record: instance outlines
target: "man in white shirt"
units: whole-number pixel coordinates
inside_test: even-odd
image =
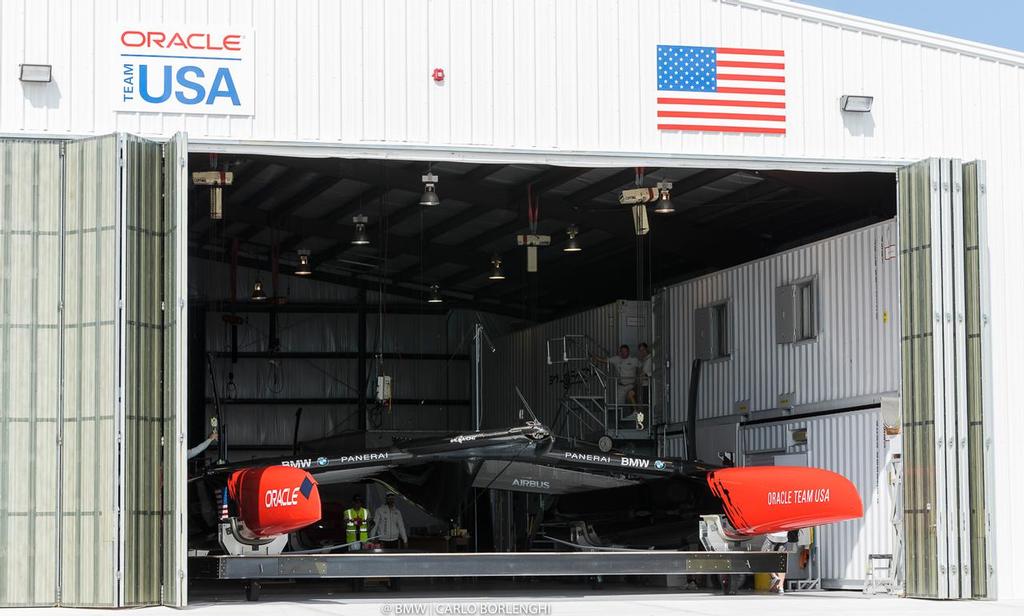
[[[618,354],[607,358],[593,357],[594,360],[607,364],[614,369],[616,404],[620,406],[627,404],[637,404],[636,386],[641,367],[640,361],[636,358],[630,356],[630,347],[624,344],[619,347]]]
[[[396,506],[394,493],[387,492],[385,502],[374,514],[373,521],[375,527],[374,532],[379,538],[385,548],[392,548],[407,547],[408,541],[404,520],[401,512]]]
[[[637,356],[640,363],[640,375],[638,381],[639,398],[641,403],[646,404],[650,404],[650,379],[653,373],[653,363],[647,343],[642,342],[638,345],[637,352]]]

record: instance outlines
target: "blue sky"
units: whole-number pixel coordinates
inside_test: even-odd
[[[1024,51],[1024,0],[796,0],[802,3],[938,33],[1017,50]]]

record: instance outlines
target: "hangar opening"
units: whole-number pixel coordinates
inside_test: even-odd
[[[316,160],[189,154],[184,134],[163,143],[122,133],[81,140],[2,143],[4,192],[4,250],[27,265],[10,269],[4,297],[34,297],[42,319],[6,311],[5,347],[28,357],[26,378],[9,379],[12,409],[38,409],[33,391],[60,392],[55,415],[16,416],[8,429],[59,442],[54,464],[24,465],[25,486],[58,486],[55,508],[22,516],[31,529],[58,518],[60,571],[35,564],[64,579],[61,602],[86,605],[185,604],[187,577],[245,580],[254,599],[264,579],[468,576],[708,576],[790,571],[789,588],[886,587],[903,578],[908,595],[924,597],[987,597],[992,567],[984,430],[990,393],[985,365],[985,163],[932,158],[882,174],[811,174],[705,170],[595,169],[384,161]],[[405,521],[391,539],[369,534],[369,509],[389,511],[389,491]],[[794,551],[738,551],[771,529],[798,530]],[[384,543],[381,553],[348,554],[350,547]],[[869,562],[898,575],[864,577]],[[478,182],[460,193],[459,171]],[[94,485],[101,499],[83,497],[85,484]],[[45,250],[57,250],[61,259],[36,259]]]
[[[841,420],[863,433],[869,448],[831,447],[831,456],[858,458],[854,472],[891,461],[888,439],[878,434],[884,395],[898,395],[899,366],[896,177],[893,173],[680,168],[590,168],[521,164],[324,159],[190,153],[188,205],[189,305],[189,446],[203,445],[217,417],[219,442],[189,460],[192,478],[223,460],[238,467],[259,459],[314,467],[328,456],[399,449],[427,441],[519,427],[536,418],[566,455],[612,455],[649,464],[672,458],[718,465],[829,466],[824,439],[842,434]],[[352,544],[345,517],[357,492],[368,512],[382,506],[386,492],[396,491],[406,521],[409,549],[428,553],[573,551],[585,544],[701,549],[694,497],[687,492],[654,499],[644,487],[611,475],[591,484],[576,467],[536,473],[514,455],[474,466],[462,485],[414,473],[338,473],[319,483],[322,521],[292,536],[281,550],[302,552]],[[189,483],[189,543],[199,551],[218,548],[218,516],[229,499],[199,480]],[[831,587],[859,586],[869,546],[848,541],[865,523],[857,522],[834,539],[825,563]],[[642,342],[654,368],[628,393],[609,362],[625,344],[634,358]],[[887,487],[866,476],[867,487],[883,501],[868,524],[878,536],[888,533],[894,519]],[[868,375],[846,380],[844,352],[873,363]],[[780,345],[797,358],[785,376],[771,368]],[[847,330],[841,324],[866,321],[888,333]],[[822,582],[820,562],[803,576],[808,585]],[[544,494],[557,481],[571,486],[558,495]]]

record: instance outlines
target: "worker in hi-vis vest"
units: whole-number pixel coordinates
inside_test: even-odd
[[[344,516],[346,527],[346,542],[349,546],[349,551],[357,551],[362,549],[362,544],[368,540],[368,530],[370,522],[369,510],[364,506],[361,494],[355,494],[352,499],[352,506],[344,511]]]

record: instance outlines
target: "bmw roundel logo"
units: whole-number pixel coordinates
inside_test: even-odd
[[[654,464],[656,468],[660,470],[665,468],[666,464],[662,461],[660,460],[655,460]]]
[[[328,459],[322,456],[317,459],[317,464],[320,466],[326,466],[328,463]]]

